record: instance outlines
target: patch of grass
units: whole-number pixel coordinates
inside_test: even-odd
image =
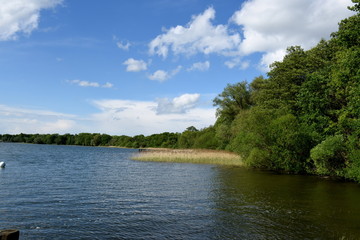
[[[234,166],[243,166],[240,156],[234,153],[223,151],[210,150],[180,149],[146,149],[136,154],[131,158],[134,160],[145,161],[168,162],[188,163],[205,164],[227,165]]]

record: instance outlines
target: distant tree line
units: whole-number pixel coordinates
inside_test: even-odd
[[[17,134],[6,134],[0,135],[0,141],[7,142],[27,143],[38,144],[76,145],[85,146],[113,146],[131,148],[196,148],[214,149],[218,148],[218,144],[215,140],[215,130],[212,126],[199,131],[195,127],[191,126],[186,129],[183,133],[172,133],[166,132],[159,134],[154,134],[149,136],[137,135],[132,137],[123,135],[121,136],[112,136],[107,134],[93,133],[65,134],[62,135],[58,134],[23,134],[25,133]]]
[[[92,146],[116,146],[136,148],[144,147],[191,148],[224,149],[239,153],[247,166],[290,172],[337,176],[360,182],[360,0],[353,0],[354,6],[348,8],[357,14],[340,21],[338,31],[333,33],[330,40],[322,40],[313,48],[306,51],[298,46],[289,47],[283,61],[273,63],[267,77],[261,76],[255,78],[251,83],[243,82],[228,85],[214,100],[214,104],[217,108],[217,120],[215,125],[199,130],[191,126],[181,133],[164,133],[147,136],[141,135],[133,137],[83,133],[74,135],[68,134],[63,135],[53,134],[42,135],[36,134],[0,135],[1,141]]]

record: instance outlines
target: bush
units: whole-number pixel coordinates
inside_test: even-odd
[[[269,147],[271,150],[271,155],[274,169],[284,170],[290,172],[300,172],[305,171],[305,167],[306,161],[309,156],[309,152],[311,148],[311,142],[310,137],[299,123],[297,119],[293,114],[287,114],[274,119],[271,123],[268,128],[272,139],[271,144]]]
[[[334,136],[329,136],[323,141],[312,149],[310,153],[310,157],[313,161],[316,168],[315,170],[318,174],[325,175],[339,174],[338,172],[345,167],[345,146],[344,139],[342,135],[336,135]]]
[[[349,166],[345,169],[345,173],[344,175],[345,177],[356,181],[359,183],[360,183],[360,151],[358,148],[357,150],[353,150],[349,155]]]

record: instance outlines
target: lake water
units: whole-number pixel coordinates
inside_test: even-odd
[[[20,239],[153,239],[354,239],[360,239],[360,188],[357,184],[340,182],[308,176],[280,175],[263,171],[248,170],[240,168],[205,165],[144,162],[131,161],[130,157],[137,150],[108,148],[0,143],[0,161],[6,161],[7,165],[5,169],[0,169],[0,229],[16,228],[20,230]]]

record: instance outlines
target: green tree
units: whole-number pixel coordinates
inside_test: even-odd
[[[217,115],[217,120],[215,124],[216,133],[216,137],[220,144],[219,148],[224,150],[231,140],[232,136],[231,130],[231,125],[234,120],[239,113],[248,109],[252,106],[251,95],[251,89],[247,82],[243,81],[238,83],[232,84],[228,84],[225,88],[222,93],[217,96],[213,101],[213,105],[217,106],[216,117]]]
[[[348,9],[352,11],[354,11],[360,13],[360,0],[352,0],[352,1],[354,4],[354,6],[349,6]]]
[[[216,137],[216,131],[214,127],[212,126],[210,126],[199,131],[194,142],[193,147],[193,148],[210,149],[217,149],[219,145],[218,141]]]
[[[191,126],[187,128],[186,131],[187,131],[195,132],[200,131],[193,126]]]
[[[145,140],[145,136],[141,134],[142,135],[137,135],[132,138],[132,143],[131,147],[134,148],[142,148],[147,147],[146,141]]]
[[[241,110],[245,110],[250,108],[252,104],[250,96],[251,96],[251,92],[249,86],[246,82],[239,82],[241,83],[228,84],[221,94],[220,94],[213,100],[214,106],[217,106],[217,116],[221,118],[221,120],[230,122],[234,120],[236,116]]]
[[[178,143],[178,147],[181,148],[192,148],[194,144],[198,134],[198,130],[196,128],[190,127],[184,131],[184,132],[179,135]]]
[[[76,135],[75,136],[75,145],[90,146],[91,146],[92,138],[93,138],[92,134],[88,133],[80,133]]]

